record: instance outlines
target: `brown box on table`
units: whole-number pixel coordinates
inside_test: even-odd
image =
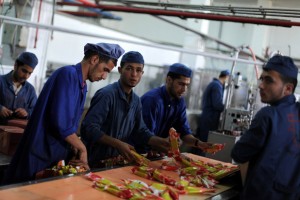
[[[19,143],[23,134],[24,131],[25,130],[19,127],[9,126],[0,126],[0,152],[2,152],[4,154],[11,156],[15,153],[17,146]]]
[[[14,126],[19,127],[23,129],[25,129],[26,126],[28,122],[28,120],[22,119],[11,119],[13,120],[8,120],[7,125],[8,126]]]

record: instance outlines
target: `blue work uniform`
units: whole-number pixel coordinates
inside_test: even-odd
[[[128,103],[125,92],[123,91],[119,79],[119,81],[109,85],[97,91],[92,99],[90,107],[81,125],[81,133],[82,139],[86,146],[87,147],[89,163],[91,167],[96,166],[102,160],[120,155],[117,149],[107,145],[98,143],[99,139],[105,134],[112,137],[127,143],[131,143],[131,137],[134,135],[139,141],[145,145],[153,134],[148,129],[144,123],[142,117],[142,111],[140,99],[134,92],[130,92],[131,97],[131,101]]]
[[[87,88],[83,78],[81,65],[80,63],[76,65],[63,67],[58,69],[50,76],[38,98],[37,102],[20,143],[9,167],[4,180],[4,184],[31,180],[35,178],[35,174],[40,171],[55,165],[61,160],[67,160],[70,150],[69,145],[64,139],[77,131],[81,115],[83,111]]]
[[[223,99],[224,87],[222,83],[221,83],[219,79],[214,78],[212,82],[208,85],[203,94],[201,108],[202,106],[202,112],[200,115],[197,130],[197,136],[201,141],[206,142],[207,142],[208,136],[209,131],[217,130],[220,118],[220,114],[224,109]]]
[[[29,118],[30,117],[34,107],[37,100],[37,96],[34,88],[29,82],[25,81],[22,85],[22,87],[20,91],[16,95],[14,91],[13,84],[13,71],[11,71],[11,72],[5,75],[0,76],[0,110],[1,110],[3,106],[13,111],[14,111],[18,108],[24,108],[28,114],[27,118]],[[8,118],[4,119],[0,117],[0,124],[6,124]]]
[[[146,93],[141,97],[141,101],[143,106],[143,118],[145,123],[151,132],[152,132],[157,136],[165,138],[169,136],[169,130],[173,127],[179,133],[181,137],[192,133],[187,119],[186,112],[186,105],[183,97],[178,99],[174,98],[172,99],[167,92],[165,84],[164,86],[159,87],[151,90]]]
[[[283,98],[270,106],[262,108],[255,116],[248,130],[244,133],[239,141],[235,145],[231,152],[232,157],[236,162],[241,163],[249,162],[247,176],[243,192],[240,199],[259,199],[263,200],[267,199],[278,200],[293,200],[300,199],[300,113],[300,106],[299,102],[295,103],[295,99],[294,95],[290,95]]]

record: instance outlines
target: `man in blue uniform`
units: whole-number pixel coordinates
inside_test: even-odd
[[[219,78],[214,78],[212,82],[211,81],[203,93],[201,106],[202,108],[202,112],[200,115],[198,122],[197,132],[197,136],[200,140],[205,141],[207,141],[209,131],[214,131],[218,129],[219,122],[221,113],[224,109],[223,99],[224,87],[225,84],[228,79],[230,74],[228,70],[225,70],[220,72]]]
[[[211,144],[204,143],[193,136],[187,119],[186,110],[186,104],[183,96],[187,89],[190,83],[190,79],[192,74],[192,70],[183,64],[179,63],[175,63],[170,66],[166,79],[166,84],[160,87],[151,90],[144,94],[141,98],[142,103],[143,107],[143,118],[149,130],[159,137],[166,138],[169,136],[169,131],[172,127],[179,133],[181,138],[186,145],[202,149],[210,146]],[[143,149],[139,150],[143,152]]]
[[[93,82],[105,79],[117,63],[117,59],[125,52],[119,45],[104,43],[93,44],[87,43],[84,48],[84,57],[82,61],[76,65],[66,66],[56,70],[47,81],[38,99],[31,117],[25,130],[24,134],[5,176],[4,183],[12,183],[33,180],[38,172],[56,165],[58,161],[65,160],[67,164],[72,154],[71,149],[75,150],[77,154],[75,160],[71,160],[70,164],[80,164],[87,169],[89,169],[86,148],[76,134],[80,118],[83,112],[87,89],[86,80]]]
[[[6,124],[9,119],[15,118],[24,119],[28,119],[30,116],[37,99],[37,96],[34,87],[30,83],[26,81],[30,76],[36,66],[38,62],[36,55],[30,52],[22,52],[18,57],[15,62],[14,66],[14,70],[9,73],[5,75],[0,76],[0,124]]]
[[[101,161],[109,158],[113,158],[122,155],[126,160],[130,161],[134,158],[130,151],[135,149],[129,144],[133,135],[144,145],[148,144],[158,148],[162,148],[167,152],[169,146],[169,142],[153,135],[147,128],[144,123],[142,117],[142,111],[140,99],[133,91],[133,89],[140,81],[143,73],[144,63],[143,57],[139,52],[133,51],[125,53],[122,58],[120,67],[118,69],[121,78],[116,82],[101,89],[96,92],[91,102],[91,105],[82,123],[81,130],[81,135],[83,140],[86,145],[88,152],[90,168],[97,168],[102,166]]]
[[[237,163],[241,163],[243,168],[248,164],[248,169],[243,191],[242,190],[241,199],[254,199],[291,200],[300,199],[300,172],[299,168],[300,164],[300,104],[295,100],[294,91],[297,85],[298,68],[290,57],[279,55],[275,55],[263,67],[263,71],[260,77],[259,89],[261,101],[270,105],[262,108],[255,116],[249,128],[235,145],[232,151],[232,157]]]

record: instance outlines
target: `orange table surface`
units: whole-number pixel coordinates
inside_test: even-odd
[[[101,191],[92,188],[93,183],[85,178],[83,175],[78,175],[65,178],[61,178],[49,181],[33,184],[22,186],[13,187],[5,189],[0,190],[0,199],[11,200],[20,200],[18,199],[27,200],[49,200],[55,199],[64,200],[62,199],[71,200],[80,200],[84,199],[95,200],[103,199],[107,200],[120,199],[108,193]],[[140,180],[149,183],[153,182],[153,181],[142,178],[131,173],[132,166],[128,166],[126,167],[116,168],[114,169],[96,172],[94,173],[110,180],[116,183],[122,183],[121,179],[131,179]],[[209,194],[185,195],[180,195],[180,199],[190,199],[188,200],[195,199],[199,200],[208,198],[230,189],[232,186],[218,184],[216,187],[216,192]],[[215,160],[197,156],[190,154],[186,154],[190,157],[201,160],[213,163],[220,162]],[[165,174],[170,176],[176,179],[180,179],[177,173],[168,171],[160,170]],[[151,166],[155,167],[159,167],[162,161],[151,161]]]

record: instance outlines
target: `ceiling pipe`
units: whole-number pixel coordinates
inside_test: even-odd
[[[73,15],[81,17],[93,17],[97,18],[98,17],[102,17],[102,15],[94,12],[90,12],[74,11],[58,10],[56,11],[59,12]]]
[[[232,14],[236,16],[239,15],[239,16],[244,15],[244,16],[255,15],[259,15],[264,18],[271,16],[284,17],[296,18],[300,17],[300,10],[298,9],[276,8],[266,8],[261,6],[259,7],[243,7],[228,5],[230,6],[218,6],[194,4],[173,3],[167,2],[147,2],[124,0],[122,0],[121,2],[122,4],[131,6],[133,5],[137,5],[157,7],[164,9],[168,8],[169,9],[193,10],[200,11],[208,11],[221,13]],[[107,2],[112,3],[112,2],[116,3],[120,3],[120,0],[101,0],[101,2]]]
[[[300,26],[300,22],[295,22],[288,20],[266,19],[258,18],[230,16],[213,14],[205,13],[187,12],[183,11],[176,11],[157,9],[144,8],[130,7],[119,6],[103,5],[94,5],[96,6],[88,5],[82,5],[74,3],[61,2],[57,2],[58,5],[62,5],[82,7],[91,8],[97,8],[105,10],[114,11],[145,14],[157,15],[174,16],[179,17],[184,19],[187,18],[192,18],[212,20],[219,21],[225,21],[241,23],[245,23],[265,25],[276,26],[289,27],[296,26]]]
[[[237,48],[234,46],[226,43],[222,41],[207,35],[191,29],[182,25],[176,23],[159,16],[153,16],[159,19],[175,26],[191,32],[207,40],[210,40],[215,42],[232,50],[236,50]],[[68,14],[81,17],[93,17],[98,18],[96,17],[101,17],[101,15],[97,13],[90,12],[74,11],[57,10],[57,12],[65,13]],[[252,57],[252,54],[248,53],[249,52],[242,51],[244,54]],[[256,55],[257,58],[261,61],[265,62],[265,59],[260,57]]]
[[[120,38],[112,37],[111,36],[89,33],[85,31],[76,31],[71,29],[60,27],[47,25],[33,22],[17,18],[14,18],[6,16],[0,15],[0,20],[1,20],[3,24],[10,24],[28,27],[32,27],[34,28],[38,27],[42,29],[67,33],[86,36],[117,41],[133,44],[151,47],[163,49],[185,53],[207,57],[225,60],[232,61],[241,62],[239,63],[254,64],[261,65],[264,63],[260,62],[254,62],[250,60],[240,59],[236,59],[231,57],[204,52],[201,52],[197,50],[186,49],[184,48],[175,47],[164,45],[153,43],[140,42],[136,41],[128,40]]]
[[[84,14],[84,12],[68,11],[64,13],[66,13],[79,16],[98,17],[102,17],[103,18],[110,19],[121,20],[121,18],[112,14],[112,13],[105,11],[102,10],[97,8],[86,8],[90,11],[98,14],[99,15],[95,15],[91,13]],[[84,5],[95,6],[96,4],[91,3],[84,0],[64,0],[64,2],[73,3],[82,4]]]

